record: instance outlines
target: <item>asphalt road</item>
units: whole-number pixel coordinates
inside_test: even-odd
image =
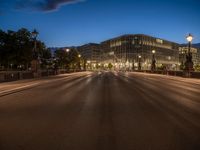
[[[50,80],[19,91],[0,96],[0,150],[200,150],[200,80],[194,80],[156,75],[151,75],[139,73],[125,73],[106,72],[102,73],[81,73],[77,75]]]

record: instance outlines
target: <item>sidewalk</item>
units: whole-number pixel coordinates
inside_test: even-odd
[[[0,83],[0,96],[8,94],[12,92],[16,92],[26,88],[35,86],[44,82],[40,79],[41,80],[37,79],[32,79],[30,80],[23,81],[25,80],[16,81],[7,83]]]
[[[25,89],[30,88],[46,83],[48,83],[64,79],[69,77],[78,75],[79,74],[80,76],[80,73],[72,73],[68,74],[61,74],[56,76],[52,76],[39,78],[31,79],[21,80],[10,82],[0,83],[0,97],[6,95],[20,91]]]
[[[200,79],[192,78],[186,78],[178,76],[165,75],[159,74],[146,73],[142,72],[130,72],[130,74],[133,74],[138,75],[142,74],[148,77],[157,77],[155,76],[163,78],[167,78],[171,80],[175,80],[179,81],[193,84],[197,84],[200,85]]]

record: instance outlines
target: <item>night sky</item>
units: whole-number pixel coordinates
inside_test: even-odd
[[[126,34],[135,34],[140,33],[162,38],[179,43],[186,43],[185,37],[188,33],[192,33],[195,38],[194,43],[200,43],[200,0],[0,0],[0,29],[7,30],[17,30],[23,27],[27,28],[30,30],[36,28],[40,33],[39,39],[43,40],[47,46],[53,47],[79,45],[91,42],[100,42],[119,35]]]

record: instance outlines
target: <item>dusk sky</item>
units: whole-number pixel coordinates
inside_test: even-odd
[[[138,33],[145,34],[161,38],[180,43],[186,43],[185,36],[191,32],[195,38],[194,43],[200,43],[200,0],[0,0],[0,29],[5,30],[17,30],[23,27],[33,30],[35,28],[40,32],[39,39],[45,42],[47,46],[51,47],[70,46],[74,45],[75,46],[85,44],[91,42],[101,42],[113,37],[125,34],[136,34]]]

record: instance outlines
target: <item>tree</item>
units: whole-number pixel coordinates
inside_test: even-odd
[[[182,61],[180,65],[180,70],[184,70],[185,69],[185,65],[183,61]]]
[[[4,31],[0,30],[0,67],[4,65],[5,63],[4,54],[5,56],[5,51],[4,47],[5,43],[6,33]]]
[[[37,52],[36,52],[38,57],[40,60],[41,64],[41,68],[46,69],[48,69],[51,64],[51,58],[52,58],[50,49],[47,49],[44,43],[40,41],[37,41]]]
[[[15,32],[15,31],[8,30],[7,32],[0,30],[0,64],[6,68],[10,68],[11,63],[13,65],[11,66],[15,69],[17,69],[20,65],[20,68],[24,69],[28,69],[32,60],[33,60],[33,56],[34,40],[31,32],[24,28],[23,28],[19,30]],[[37,55],[41,60],[42,66],[46,66],[47,64],[47,60],[51,58],[51,54],[49,50],[46,47],[44,43],[38,40],[37,41]]]
[[[16,46],[17,46],[15,50],[16,55],[14,56],[16,56],[15,61],[16,59],[16,65],[19,65],[28,66],[31,61],[33,57],[32,52],[33,54],[33,42],[32,37],[30,31],[29,31],[26,29],[23,28],[19,30],[16,33],[16,42],[17,40]]]
[[[200,71],[200,64],[196,64],[198,65],[195,65],[194,69],[195,67],[195,71]]]
[[[113,67],[114,66],[110,63],[108,64],[108,68],[111,70]]]
[[[55,51],[55,57],[57,61],[56,60],[56,65],[60,68],[65,68],[66,67],[67,59],[67,52],[62,49],[59,49]]]
[[[1,42],[1,49],[0,47],[1,51],[0,53],[1,55],[1,64],[7,68],[9,68],[10,64],[16,63],[13,61],[15,61],[14,59],[16,58],[15,54],[16,44],[17,40],[16,42],[16,35],[14,31],[8,31],[7,33],[2,31],[1,32],[0,40]]]
[[[79,54],[77,50],[72,48],[72,50],[71,48],[69,52],[68,52],[64,49],[59,49],[55,51],[55,53],[56,65],[60,68],[66,69],[79,70],[81,69],[81,65],[84,61],[82,57],[79,57]]]
[[[4,68],[9,68],[12,63],[13,68],[17,68],[19,65],[22,66],[27,66],[27,64],[31,61],[32,57],[32,48],[31,33],[26,29],[23,28],[17,31],[17,32],[9,30],[6,32],[0,31],[0,52],[1,64],[6,67]]]

